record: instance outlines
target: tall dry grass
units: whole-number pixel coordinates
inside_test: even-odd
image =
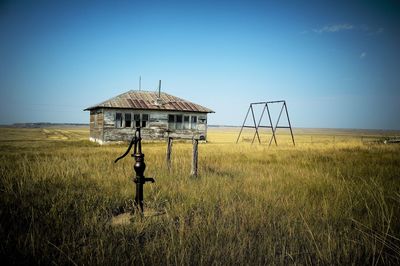
[[[0,216],[1,254],[11,263],[58,264],[147,264],[253,265],[268,264],[400,264],[400,147],[363,142],[356,136],[343,137],[343,141],[319,141],[314,133],[314,143],[307,141],[311,135],[299,135],[297,147],[291,146],[288,134],[278,136],[279,146],[251,145],[245,140],[234,146],[238,131],[209,130],[209,144],[199,146],[199,178],[189,178],[191,149],[190,143],[174,143],[172,169],[168,172],[165,162],[166,143],[144,143],[143,149],[147,166],[146,175],[156,177],[156,184],[145,184],[145,208],[165,212],[164,215],[141,218],[136,216],[130,225],[112,226],[110,222],[113,216],[132,209],[134,192],[132,158],[126,158],[114,165],[113,160],[125,151],[126,145],[99,146],[87,141],[87,131],[71,129],[32,129],[28,130],[0,129],[0,171],[1,177]]]

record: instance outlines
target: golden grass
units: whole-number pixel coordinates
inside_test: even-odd
[[[99,146],[88,141],[88,131],[84,129],[48,129],[0,129],[1,217],[1,254],[9,259],[5,262],[45,264],[147,264],[178,264],[223,265],[242,264],[251,265],[274,264],[400,264],[400,145],[385,145],[366,141],[362,138],[378,139],[382,136],[360,132],[352,133],[317,131],[296,131],[296,147],[291,146],[288,132],[278,133],[278,147],[265,145],[269,135],[261,135],[263,143],[251,145],[247,140],[252,138],[252,133],[246,131],[240,143],[236,145],[237,129],[209,129],[209,143],[199,146],[199,178],[189,178],[191,149],[190,143],[173,143],[172,172],[167,171],[165,160],[166,143],[143,143],[147,168],[145,175],[156,178],[156,183],[145,185],[145,208],[166,212],[162,215],[141,218],[135,215],[131,224],[112,227],[112,218],[133,208],[134,185],[131,180],[133,159],[128,157],[114,165],[113,160],[125,151],[126,145]]]

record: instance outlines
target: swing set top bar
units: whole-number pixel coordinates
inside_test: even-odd
[[[286,101],[284,100],[276,100],[278,101],[273,101],[259,102],[250,103],[250,105],[264,104],[273,103],[281,103]]]

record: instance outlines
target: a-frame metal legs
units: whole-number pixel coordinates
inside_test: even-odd
[[[258,123],[257,126],[258,129],[260,126],[260,122],[261,124],[262,119],[266,106],[266,104],[264,107]],[[252,143],[252,145],[255,139],[256,133],[258,133],[257,130],[253,136]],[[259,142],[260,144],[260,141]]]
[[[273,127],[272,121],[268,106],[268,103],[266,103],[267,109],[269,120],[271,126],[272,134],[271,140],[269,144],[270,146],[271,144],[272,138],[274,139],[276,147],[278,145],[276,140],[275,131]]]
[[[246,121],[251,108],[252,108],[252,105],[250,104],[249,108],[246,115],[243,123],[239,134],[237,139],[236,143],[238,143],[240,136],[244,127],[245,127],[245,123]]]
[[[291,123],[289,118],[288,109],[287,111],[286,101],[284,104],[287,117],[290,131],[292,139],[293,144],[295,147],[295,143],[294,136],[292,130]]]
[[[250,104],[248,111],[246,115],[243,123],[238,137],[236,143],[238,143],[240,136],[242,132],[243,128],[254,128],[255,130],[255,134],[253,138],[252,143],[253,144],[256,134],[259,142],[260,144],[261,142],[258,131],[258,127],[256,123],[256,121],[252,104]],[[245,126],[246,121],[249,113],[251,111],[253,121],[254,125],[255,126]]]
[[[273,101],[263,102],[251,103],[248,110],[243,123],[236,142],[237,144],[239,140],[244,127],[249,128],[254,128],[255,132],[253,136],[252,143],[253,145],[256,135],[260,144],[261,142],[258,128],[271,128],[272,134],[271,138],[269,142],[269,147],[274,139],[275,145],[277,145],[276,132],[277,128],[289,128],[291,134],[293,145],[295,145],[294,137],[289,117],[286,102],[282,100],[280,101]],[[275,103],[282,103],[282,105],[275,127],[273,126],[268,104],[272,104]],[[264,107],[259,120],[257,124],[256,123],[255,115],[254,114],[253,105],[258,105],[263,103]],[[283,111],[284,108],[285,110],[288,121],[289,126],[279,126],[279,122]],[[265,112],[266,109],[267,111],[270,126],[261,126],[261,122]],[[251,110],[254,126],[245,126],[246,120]]]
[[[257,136],[259,143],[261,143],[261,142],[258,131],[258,126],[256,126],[256,122],[253,109],[252,105],[250,105],[251,110],[254,124],[255,132]],[[254,137],[253,139],[252,143],[253,145]]]
[[[275,136],[275,133],[280,120],[281,115],[284,107],[284,104],[283,104],[280,111],[275,127],[273,130],[273,136],[271,138],[269,142],[269,146],[271,145],[273,137]],[[277,145],[276,138],[274,138],[275,142],[276,146]]]

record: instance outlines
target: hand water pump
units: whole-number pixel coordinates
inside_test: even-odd
[[[134,153],[130,156],[134,157],[135,161],[133,168],[136,173],[136,177],[133,178],[133,180],[136,185],[135,206],[140,208],[141,214],[143,214],[143,186],[146,182],[150,182],[154,183],[156,181],[152,178],[148,178],[144,176],[144,172],[146,167],[144,160],[144,155],[141,148],[141,140],[142,140],[141,136],[140,127],[136,128],[135,134],[130,143],[126,152],[115,160],[114,163],[123,158],[129,153],[134,144]]]

